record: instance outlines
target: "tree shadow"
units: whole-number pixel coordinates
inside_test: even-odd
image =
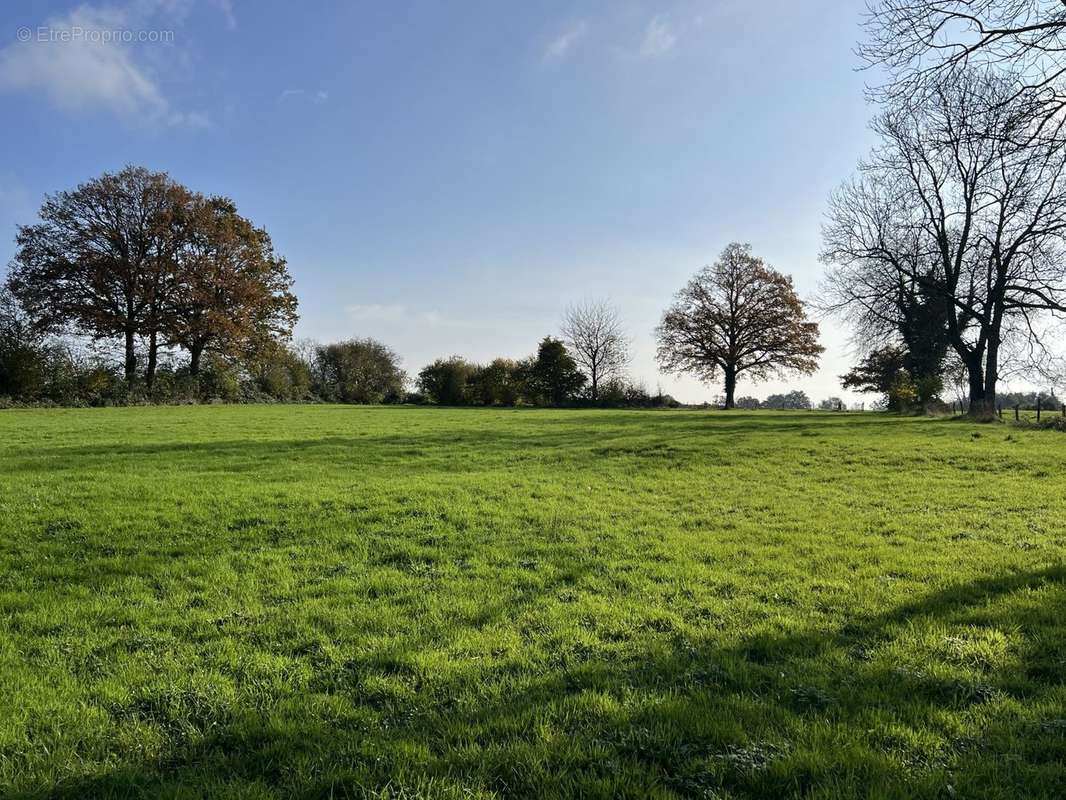
[[[238,719],[202,719],[197,735],[155,763],[127,765],[26,795],[66,797],[249,796],[324,797],[402,796],[601,797],[1060,797],[1066,795],[1066,729],[1063,680],[1066,661],[1066,567],[1060,566],[952,585],[875,616],[853,619],[839,629],[747,635],[724,647],[715,638],[647,627],[618,654],[606,631],[603,648],[576,640],[561,643],[547,665],[536,671],[507,660],[445,680],[419,669],[411,655],[431,642],[409,642],[406,655],[362,663],[349,670],[317,663],[307,702],[336,702],[339,717],[310,723],[297,706],[269,715],[249,712]],[[581,578],[573,574],[523,603],[485,607],[483,625],[502,624]],[[383,671],[409,691],[389,695],[368,693],[358,671]]]

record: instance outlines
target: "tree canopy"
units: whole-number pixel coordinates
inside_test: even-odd
[[[690,373],[704,381],[715,380],[720,373],[724,376],[725,408],[733,408],[736,381],[742,374],[750,380],[762,380],[772,375],[793,372],[809,374],[814,372],[823,349],[818,343],[818,326],[807,318],[805,307],[795,291],[791,278],[772,269],[752,253],[749,245],[734,243],[726,247],[716,263],[699,271],[678,294],[673,305],[667,309],[657,330],[659,364],[666,372]]]

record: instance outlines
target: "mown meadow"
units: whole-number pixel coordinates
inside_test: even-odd
[[[1054,798],[1066,793],[1066,434],[1005,425],[867,414],[675,411],[576,411],[306,406],[204,407],[0,411],[0,795],[11,797],[357,797]]]

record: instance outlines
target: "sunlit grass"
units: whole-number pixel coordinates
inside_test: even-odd
[[[1059,797],[1066,794],[1066,435],[1001,425],[846,414],[485,410],[282,406],[0,411],[0,793],[17,796],[446,797]]]

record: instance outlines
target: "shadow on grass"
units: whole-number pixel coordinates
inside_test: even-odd
[[[414,690],[406,699],[374,698],[342,679],[320,681],[319,693],[339,699],[344,710],[331,722],[309,722],[300,707],[226,720],[201,719],[196,745],[176,746],[162,762],[122,767],[33,796],[86,797],[233,796],[350,797],[377,796],[546,796],[815,797],[1066,797],[1066,724],[1061,706],[1066,655],[1066,567],[1057,567],[951,586],[880,615],[853,620],[842,629],[747,637],[727,648],[664,631],[646,634],[621,660],[609,660],[575,642],[558,648],[548,667],[530,671],[507,684],[519,667],[501,662],[460,683],[441,682],[398,661],[389,667]],[[490,619],[516,619],[522,608],[487,608]],[[986,639],[1000,643],[991,652],[981,646]]]
[[[221,471],[244,471],[277,459],[376,464],[442,462],[476,451],[478,469],[506,460],[555,452],[578,460],[591,454],[597,457],[654,457],[666,448],[681,448],[718,457],[724,448],[734,455],[742,455],[745,442],[765,443],[783,436],[830,438],[838,435],[851,442],[869,434],[928,432],[931,426],[947,426],[949,421],[905,418],[886,415],[840,415],[787,412],[730,413],[633,411],[629,412],[567,411],[545,415],[534,410],[505,412],[495,409],[434,410],[465,422],[462,426],[428,429],[424,432],[340,434],[313,438],[233,439],[200,441],[118,442],[94,445],[38,447],[14,453],[9,469],[17,473],[77,471],[105,464],[137,466],[166,457],[168,468],[198,467]],[[493,423],[490,428],[476,425],[480,415],[514,413],[514,424]]]

